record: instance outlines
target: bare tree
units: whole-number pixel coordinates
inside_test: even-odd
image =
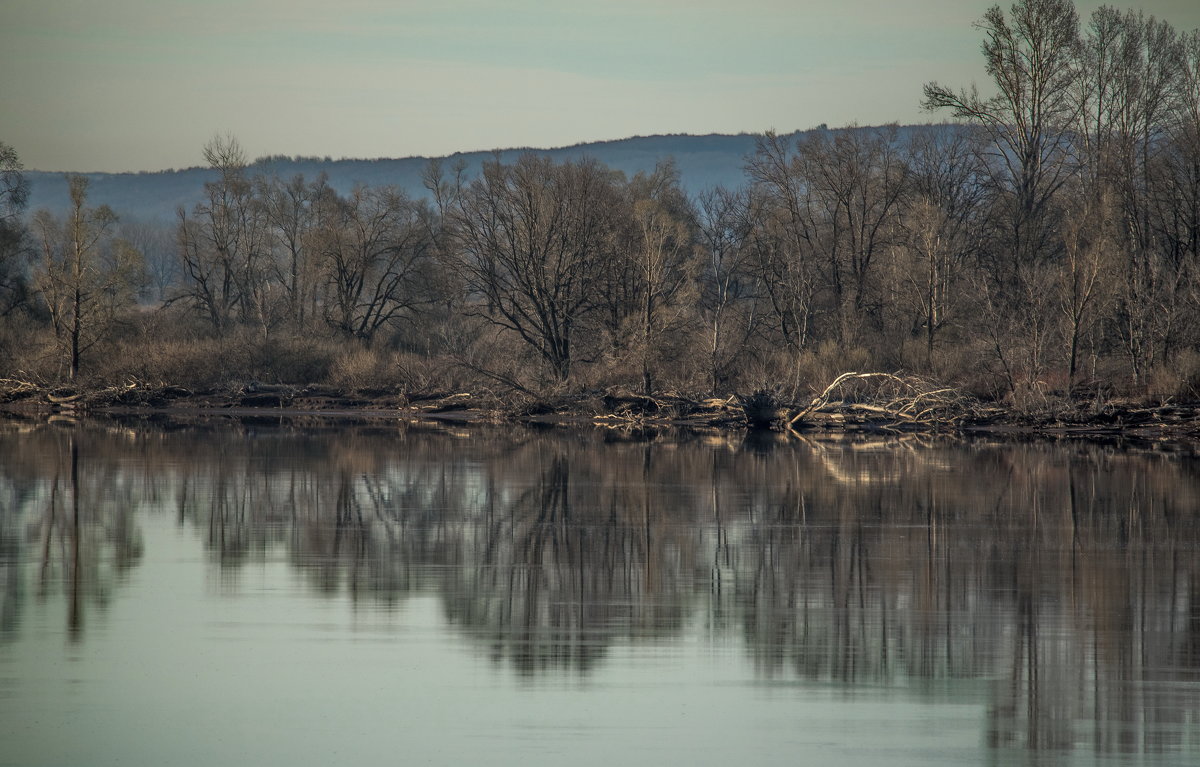
[[[614,235],[610,260],[594,287],[596,309],[590,317],[607,342],[606,354],[610,361],[626,360],[640,368],[643,391],[652,393],[657,372],[678,359],[681,342],[693,318],[696,281],[696,255],[693,236],[695,214],[681,187],[678,171],[672,159],[658,164],[652,173],[639,172],[627,182],[618,184],[620,195],[609,213]]]
[[[1187,198],[1186,183],[1180,188],[1173,166],[1174,141],[1186,112],[1186,43],[1170,25],[1134,11],[1121,12],[1104,6],[1093,13],[1084,40],[1084,64],[1080,85],[1082,113],[1078,135],[1088,151],[1085,177],[1093,188],[1083,194],[1112,200],[1113,232],[1125,257],[1111,266],[1124,275],[1117,296],[1117,326],[1129,358],[1134,384],[1140,383],[1151,366],[1170,357],[1185,313],[1188,264],[1172,233],[1179,218],[1179,200]]]
[[[1161,185],[1158,197],[1159,225],[1174,260],[1181,265],[1181,283],[1186,287],[1186,300],[1179,315],[1191,319],[1191,342],[1195,344],[1200,331],[1196,324],[1200,316],[1200,29],[1194,29],[1181,38],[1181,76],[1177,82],[1178,94],[1175,100],[1176,115],[1171,124],[1171,151],[1165,153],[1160,161],[1170,182]]]
[[[1101,316],[1102,306],[1112,289],[1111,280],[1118,253],[1116,232],[1117,227],[1115,206],[1109,197],[1090,198],[1083,196],[1078,206],[1065,217],[1062,235],[1064,240],[1064,257],[1055,274],[1059,307],[1067,326],[1068,396],[1073,392],[1079,367],[1080,344],[1086,335],[1095,331]]]
[[[630,256],[635,266],[637,303],[637,333],[640,350],[643,391],[648,395],[653,392],[653,371],[666,357],[666,342],[670,335],[679,333],[692,317],[689,312],[694,302],[696,267],[696,251],[692,235],[694,215],[679,185],[679,175],[673,163],[659,165],[653,174],[640,174],[629,184],[633,199],[632,216],[635,246]]]
[[[303,175],[298,174],[286,182],[277,178],[257,180],[257,194],[262,203],[272,245],[276,253],[273,263],[274,278],[284,289],[288,317],[298,327],[303,327],[315,298],[316,284],[316,261],[311,252],[311,241],[319,218],[314,209],[332,192],[323,173],[313,182],[306,181]]]
[[[744,190],[732,191],[720,187],[701,193],[698,202],[698,231],[706,258],[701,284],[701,306],[706,325],[710,386],[714,394],[726,382],[757,326],[756,301],[757,293],[750,270],[751,248],[746,244],[750,234],[749,195]]]
[[[846,344],[860,341],[860,329],[868,318],[878,320],[878,296],[873,292],[874,264],[888,244],[907,173],[897,143],[895,125],[882,128],[847,128],[829,138],[825,132],[814,132],[797,143],[793,155],[786,143],[769,134],[761,139],[747,169],[751,178],[769,202],[775,226],[782,229],[787,247],[799,258],[803,253],[820,274],[822,287],[827,293],[838,339]]]
[[[924,332],[927,369],[933,371],[935,341],[965,303],[967,269],[978,253],[984,198],[982,180],[985,174],[973,129],[932,127],[915,134],[908,147],[909,187],[901,201],[896,248],[897,270],[892,310],[902,312],[909,306],[916,306],[915,325]]]
[[[265,219],[248,174],[245,154],[237,140],[231,137],[216,137],[204,147],[204,156],[210,167],[218,173],[217,179],[205,184],[205,200],[197,205],[190,217],[181,207],[179,211],[179,249],[183,273],[181,289],[173,300],[187,300],[206,317],[215,332],[221,333],[233,323],[258,321],[265,330],[274,319],[269,313],[268,255]]]
[[[993,162],[988,165],[1000,171],[993,180],[1006,210],[1007,228],[1002,246],[1009,256],[997,262],[1011,287],[1022,267],[1044,254],[1053,235],[1053,223],[1050,218],[1052,200],[1073,171],[1072,127],[1081,109],[1076,89],[1080,45],[1078,17],[1071,0],[1018,0],[1007,17],[999,6],[991,6],[977,26],[984,33],[983,50],[987,72],[999,91],[986,99],[974,88],[956,92],[935,82],[924,85],[924,105],[929,110],[948,109],[956,116],[981,126],[991,139]]]
[[[907,182],[907,172],[894,125],[879,129],[851,128],[838,132],[829,143],[820,132],[800,146],[800,153],[809,189],[808,204],[810,215],[826,256],[828,284],[833,288],[834,307],[839,317],[839,338],[844,342],[858,341],[859,326],[870,316],[878,320],[878,295],[872,293],[875,261],[890,243],[899,203]]]
[[[431,300],[426,278],[431,266],[432,245],[427,218],[431,213],[423,204],[414,203],[395,187],[373,188],[358,187],[345,199],[327,195],[322,204],[322,225],[317,234],[318,249],[322,272],[328,288],[324,309],[326,321],[342,333],[370,343],[381,328],[406,316]]]
[[[453,225],[455,261],[476,299],[470,312],[514,332],[549,365],[556,379],[567,380],[575,357],[574,342],[581,321],[595,307],[597,283],[612,258],[615,227],[610,214],[619,199],[616,175],[590,159],[556,164],[546,158],[525,154],[512,166],[496,160],[485,163],[481,176],[457,193],[446,213]]]
[[[118,218],[108,206],[90,208],[86,206],[89,182],[86,176],[73,175],[68,178],[71,207],[66,220],[61,222],[44,210],[35,215],[35,225],[40,241],[42,259],[35,276],[35,283],[48,311],[59,344],[65,355],[71,381],[76,379],[85,353],[105,337],[119,313],[132,302],[141,268],[141,256],[125,242],[112,242],[109,235]]]
[[[24,301],[27,284],[21,262],[22,251],[25,247],[26,228],[23,219],[30,189],[29,182],[23,173],[23,166],[15,150],[5,142],[0,142],[0,317],[5,316]]]
[[[113,232],[115,238],[127,243],[142,256],[144,273],[139,300],[148,304],[157,304],[167,299],[175,288],[180,277],[176,227],[168,221],[153,219],[139,219],[122,215]]]
[[[748,244],[756,277],[766,297],[772,322],[785,347],[795,354],[807,346],[816,309],[815,300],[819,285],[815,230],[806,214],[806,191],[794,158],[792,140],[769,131],[757,139],[755,151],[745,169],[751,185],[747,198]]]
[[[915,305],[917,324],[925,336],[925,367],[933,371],[935,340],[952,313],[951,306],[959,296],[957,284],[962,255],[950,231],[951,224],[945,210],[929,198],[920,198],[908,204],[901,222],[902,238],[895,250],[897,257],[896,309],[901,309],[906,305]]]

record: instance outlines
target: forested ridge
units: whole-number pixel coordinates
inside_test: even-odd
[[[211,173],[198,204],[180,210],[169,228],[120,219],[121,212],[90,204],[87,177],[69,178],[70,205],[64,214],[26,211],[29,188],[16,151],[3,144],[0,215],[0,375],[11,395],[41,387],[183,386],[197,391],[252,382],[378,390],[404,395],[469,392],[539,401],[587,391],[725,398],[754,393],[783,402],[807,402],[848,370],[889,372],[895,381],[1021,410],[1059,406],[1100,410],[1115,399],[1181,403],[1200,394],[1200,30],[1178,31],[1166,21],[1105,6],[1081,20],[1070,0],[1022,0],[1006,10],[993,6],[977,24],[990,80],[979,88],[927,83],[923,103],[945,125],[858,127],[756,137],[740,186],[687,190],[669,157],[651,171],[627,175],[593,159],[498,155],[473,172],[452,161],[429,161],[419,194],[386,184],[337,191],[324,176],[280,176],[265,162],[250,162],[234,136],[216,136],[203,150]]]

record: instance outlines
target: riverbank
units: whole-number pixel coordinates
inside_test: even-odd
[[[1162,404],[1125,401],[1102,402],[1045,398],[1021,408],[977,401],[950,389],[935,389],[917,380],[877,373],[846,373],[809,402],[790,402],[766,392],[720,398],[696,398],[670,392],[649,396],[622,390],[574,393],[543,398],[490,392],[432,392],[415,394],[376,389],[339,389],[334,387],[249,384],[202,390],[138,384],[94,389],[40,386],[10,381],[0,388],[0,411],[31,417],[67,417],[88,415],[264,418],[347,418],[494,424],[587,425],[613,429],[677,427],[711,430],[767,429],[787,433],[1000,433],[1103,438],[1121,436],[1154,439],[1200,441],[1200,402]]]

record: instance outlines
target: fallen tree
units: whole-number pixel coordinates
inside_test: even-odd
[[[853,424],[889,429],[924,429],[959,428],[965,423],[987,419],[990,414],[978,401],[954,388],[939,386],[919,377],[879,372],[847,372],[840,375],[806,405],[795,409],[786,419],[785,427],[790,430],[823,426]]]

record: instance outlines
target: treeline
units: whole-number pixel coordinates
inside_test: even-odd
[[[415,389],[496,387],[539,394],[564,388],[620,387],[722,394],[763,389],[801,396],[848,368],[906,371],[1019,405],[1044,397],[1196,397],[1200,382],[1200,31],[1183,32],[1142,13],[1103,7],[1081,22],[1069,0],[1022,0],[1006,12],[994,6],[978,24],[994,96],[927,83],[924,105],[961,121],[954,126],[849,128],[786,138],[767,132],[746,159],[744,186],[687,195],[671,162],[630,178],[591,160],[557,162],[531,155],[487,163],[475,178],[435,162],[425,172],[426,198],[414,199],[393,187],[362,187],[341,195],[322,178],[278,178],[255,170],[232,137],[215,138],[204,151],[217,175],[198,206],[179,212],[168,259],[152,258],[154,233],[122,231],[112,211],[88,207],[85,180],[71,180],[72,209],[64,221],[42,212],[17,236],[22,197],[16,154],[6,155],[4,196],[5,266],[0,276],[5,377],[160,381],[195,386],[249,379]],[[34,253],[26,269],[16,252]]]

